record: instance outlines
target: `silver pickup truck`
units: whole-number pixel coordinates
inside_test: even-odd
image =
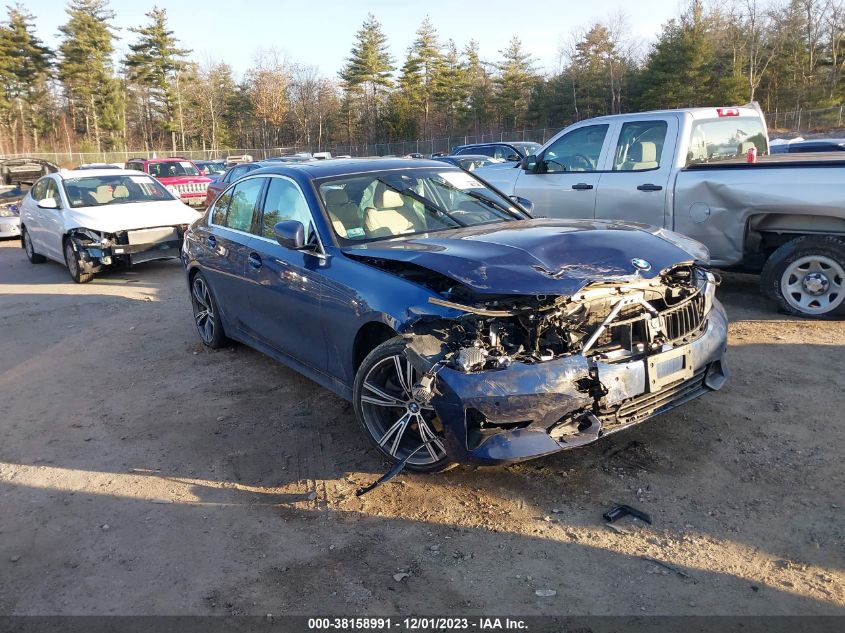
[[[786,312],[814,317],[827,317],[845,311],[845,160],[837,155],[768,155],[768,131],[763,116],[754,106],[673,110],[608,116],[582,121],[561,131],[537,152],[512,168],[500,166],[481,168],[473,172],[507,194],[532,201],[537,217],[617,219],[645,223],[691,237],[708,247],[713,267],[761,273],[761,289]],[[748,150],[760,157],[756,163],[747,162]]]

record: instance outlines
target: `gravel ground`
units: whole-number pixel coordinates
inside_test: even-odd
[[[100,276],[88,285],[75,285],[58,264],[29,265],[16,242],[2,242],[0,252],[0,614],[558,614],[845,614],[845,491],[841,453],[845,431],[845,323],[805,321],[781,316],[759,295],[753,276],[728,275],[719,293],[730,313],[730,383],[723,389],[667,415],[578,450],[511,467],[461,468],[436,476],[405,475],[359,499],[353,493],[387,468],[361,435],[347,402],[243,345],[214,352],[203,348],[193,328],[187,292],[178,261],[160,262]],[[617,501],[651,512],[653,526],[626,517],[609,528],[600,515]],[[554,596],[538,597],[536,590],[554,590]]]

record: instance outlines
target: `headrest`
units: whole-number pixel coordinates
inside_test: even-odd
[[[402,207],[404,203],[402,196],[397,192],[391,189],[389,189],[384,185],[380,184],[375,190],[373,200],[373,205],[378,209],[389,209]]]
[[[117,185],[114,189],[113,194],[113,198],[129,198],[129,193],[128,188],[124,185]]]
[[[349,197],[344,189],[329,189],[324,193],[325,201],[328,206],[338,206],[346,204],[349,202]]]
[[[629,155],[629,160],[632,162],[642,163],[643,162],[657,162],[657,150],[655,142],[636,142],[631,148]]]

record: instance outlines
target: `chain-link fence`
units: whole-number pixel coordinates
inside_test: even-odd
[[[370,144],[333,144],[326,146],[325,151],[329,151],[335,156],[349,155],[354,156],[383,156],[388,155],[403,156],[416,153],[426,155],[438,153],[450,153],[455,146],[470,144],[509,141],[528,141],[543,144],[563,128],[556,127],[506,132],[497,132],[475,135],[459,135],[430,139]]]
[[[766,113],[767,124],[771,130],[796,133],[822,133],[831,129],[843,128],[843,115],[845,115],[845,104],[823,109],[801,109],[789,111],[773,111]]]
[[[196,150],[177,152],[176,155],[194,160],[224,159],[229,156],[249,155],[255,160],[301,152],[325,151],[335,156],[375,156],[421,154],[427,156],[438,153],[450,153],[453,148],[459,145],[508,141],[530,141],[544,144],[564,127],[546,127],[535,129],[512,131],[503,131],[474,135],[461,135],[386,143],[366,144],[345,144],[341,143],[324,145],[318,149],[299,145],[265,148],[238,148],[218,150]],[[818,134],[842,127],[845,116],[845,104],[824,109],[803,109],[788,111],[775,110],[765,114],[770,131],[779,135]],[[124,163],[132,157],[154,158],[174,155],[166,150],[152,151],[130,151],[35,153],[4,156],[8,158],[26,156],[44,159],[65,167],[89,163]]]

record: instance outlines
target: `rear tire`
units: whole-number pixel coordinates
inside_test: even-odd
[[[46,262],[46,257],[35,252],[31,238],[26,228],[22,226],[22,234],[21,236],[22,246],[30,263],[35,264],[40,264]]]
[[[830,318],[845,313],[845,242],[833,236],[801,236],[781,246],[767,259],[761,274],[761,288],[763,293],[778,303],[780,310],[788,314],[819,319]]]
[[[226,345],[228,341],[224,332],[219,312],[207,281],[201,272],[197,272],[191,279],[191,300],[195,324],[203,344],[212,349],[218,349]]]
[[[419,448],[406,464],[406,470],[424,473],[440,472],[449,469],[452,464],[445,450],[442,432],[442,425],[432,407],[426,403],[415,401],[411,393],[413,385],[419,378],[405,356],[406,342],[402,337],[395,337],[379,345],[364,359],[356,374],[353,390],[353,405],[356,417],[365,433],[380,453],[394,463],[400,461]],[[420,448],[426,439],[429,443],[426,447]]]
[[[86,283],[91,281],[95,277],[93,273],[83,272],[82,264],[78,255],[74,248],[70,238],[67,238],[64,244],[64,255],[67,268],[72,279],[77,283]]]

